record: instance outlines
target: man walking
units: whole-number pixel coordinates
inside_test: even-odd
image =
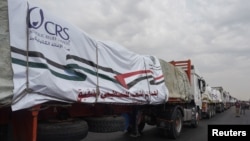
[[[240,114],[245,115],[245,111],[246,107],[245,105],[246,105],[244,101],[242,101],[241,103],[241,107],[240,105],[241,109]]]
[[[239,102],[240,101],[236,101],[235,105],[236,113],[236,117],[240,117],[239,111],[240,113],[240,106],[241,106]]]

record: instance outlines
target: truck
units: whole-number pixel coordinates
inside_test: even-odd
[[[225,110],[226,100],[225,102],[224,95],[224,90],[222,86],[214,86],[212,87],[214,90],[214,92],[217,98],[216,111],[218,113],[224,112]]]
[[[202,118],[206,118],[209,119],[216,115],[216,103],[217,105],[216,99],[213,94],[212,91],[213,93],[212,87],[207,84],[205,92],[202,95]]]
[[[199,71],[191,62],[191,60],[185,60],[183,61],[171,61],[170,63],[174,65],[175,67],[180,68],[182,69],[180,70],[184,70],[187,75],[190,84],[191,98],[191,103],[195,104],[194,105],[195,110],[198,115],[195,115],[199,117],[196,119],[201,119],[202,101],[202,96],[204,93],[206,89],[206,83],[205,79],[204,79]],[[171,86],[166,85],[169,87]],[[183,87],[187,87],[187,84],[186,86]],[[170,95],[171,99],[173,96],[171,97]],[[186,97],[187,99],[187,96]]]
[[[166,61],[150,55],[141,55],[130,51],[117,43],[96,40],[86,33],[73,25],[51,14],[35,2],[23,0],[0,0],[0,40],[1,44],[0,53],[0,139],[6,141],[11,139],[17,141],[79,141],[85,138],[89,132],[105,133],[123,131],[130,133],[141,133],[146,125],[156,126],[162,134],[174,139],[178,138],[182,132],[183,124],[188,124],[194,128],[198,127],[201,116],[202,101],[200,96],[205,92],[206,83],[199,73],[196,67],[192,64],[190,59],[179,61]]]
[[[160,59],[160,63],[162,68],[165,79],[166,85],[169,91],[169,100],[165,103],[165,107],[166,111],[160,111],[159,114],[160,118],[158,118],[157,123],[157,127],[163,129],[163,133],[171,138],[176,138],[180,135],[183,124],[189,124],[194,128],[198,127],[201,116],[201,106],[202,108],[201,96],[204,92],[206,88],[206,83],[202,76],[199,74],[198,70],[191,62],[191,60],[171,61],[168,63]],[[181,113],[182,117],[177,117],[177,113]],[[173,123],[175,127],[173,128]],[[162,115],[163,113],[163,117],[161,117]],[[173,119],[174,116],[174,121]]]
[[[224,91],[223,94],[224,99],[225,103],[225,110],[228,110],[231,106],[232,105],[231,102],[231,96],[229,92],[228,91]]]

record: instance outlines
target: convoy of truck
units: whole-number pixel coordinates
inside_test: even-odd
[[[49,15],[46,10],[33,3],[23,0],[0,0],[0,40],[1,44],[0,53],[0,133],[0,139],[7,141],[10,129],[14,140],[23,141],[79,141],[85,138],[89,132],[96,132],[100,133],[122,131],[141,133],[146,124],[156,126],[167,137],[175,139],[181,135],[183,124],[189,124],[194,128],[198,127],[200,121],[203,117],[210,118],[232,106],[236,99],[221,87],[213,87],[209,86],[194,64],[189,59],[168,62],[153,56],[139,55],[129,51],[119,45],[95,40],[82,31]]]
[[[212,87],[208,85],[206,86],[206,90],[204,94],[202,94],[202,117],[205,118],[211,118],[217,114],[215,113],[219,113],[223,112],[228,109],[232,106],[233,106],[237,99],[231,96],[228,91],[223,90],[223,87],[219,86],[215,87]]]

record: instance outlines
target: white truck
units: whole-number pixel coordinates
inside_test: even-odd
[[[216,112],[219,113],[226,111],[225,110],[225,105],[226,103],[223,95],[224,91],[223,87],[221,86],[215,86],[217,87],[212,87],[214,90],[214,92],[217,98],[216,108]]]
[[[205,81],[198,72],[197,68],[191,64],[191,60],[176,61],[172,61],[168,63],[160,59],[160,61],[164,76],[166,85],[169,91],[169,97],[168,101],[165,106],[166,111],[162,112],[162,116],[166,118],[158,118],[157,123],[157,127],[163,128],[163,131],[167,133],[172,138],[177,138],[181,132],[180,132],[183,123],[189,123],[193,127],[197,127],[201,118],[201,109],[202,105],[201,96],[204,92],[206,88],[206,83]],[[181,113],[182,117],[177,116]],[[174,120],[170,118],[176,117]]]
[[[227,110],[231,107],[232,103],[231,105],[231,99],[230,101],[231,97],[231,96],[229,92],[228,91],[224,91],[223,93],[223,97],[225,98],[223,98],[225,102],[224,101],[225,105],[225,108],[224,106],[225,110]]]
[[[15,141],[78,141],[83,139],[87,136],[88,132],[96,132],[100,133],[121,131],[125,130],[129,132],[136,131],[142,132],[145,124],[153,125],[160,129],[167,136],[174,139],[179,137],[184,123],[188,123],[194,127],[198,126],[201,114],[201,95],[205,90],[206,86],[205,82],[191,63],[191,60],[177,61],[168,62],[153,56],[136,54],[117,44],[110,42],[99,41],[93,38],[78,28],[52,15],[45,9],[30,1],[22,0],[0,0],[0,42],[1,46],[0,51],[0,66],[1,70],[0,77],[0,137],[3,141],[8,140],[8,129],[12,129],[14,133],[12,135]]]
[[[216,115],[216,99],[213,93],[213,91],[211,87],[212,86],[207,85],[206,87],[206,91],[202,94],[202,118],[208,118],[208,119]]]

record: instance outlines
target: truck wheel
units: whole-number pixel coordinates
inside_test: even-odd
[[[200,112],[198,111],[196,111],[195,119],[192,121],[191,122],[191,127],[196,128],[198,127],[200,119]]]
[[[210,113],[209,118],[212,118],[213,117],[213,113],[211,109],[210,111],[209,115]]]
[[[105,133],[120,131],[124,131],[126,126],[126,122],[124,117],[120,116],[114,117],[109,116],[107,117],[91,117],[84,119],[87,121],[89,129],[90,132]]]
[[[87,136],[88,132],[88,126],[86,121],[82,120],[75,120],[71,119],[73,120],[61,121],[52,121],[40,122],[38,123],[37,134],[37,141],[79,141],[83,139]]]
[[[170,128],[168,133],[167,134],[168,137],[172,139],[176,139],[180,134],[182,130],[183,124],[183,118],[180,110],[177,109],[173,114],[173,119],[172,117],[173,122],[170,124]]]
[[[216,114],[216,110],[213,106],[213,116],[217,115]]]
[[[212,111],[209,109],[207,116],[207,117],[209,120],[212,116]]]

